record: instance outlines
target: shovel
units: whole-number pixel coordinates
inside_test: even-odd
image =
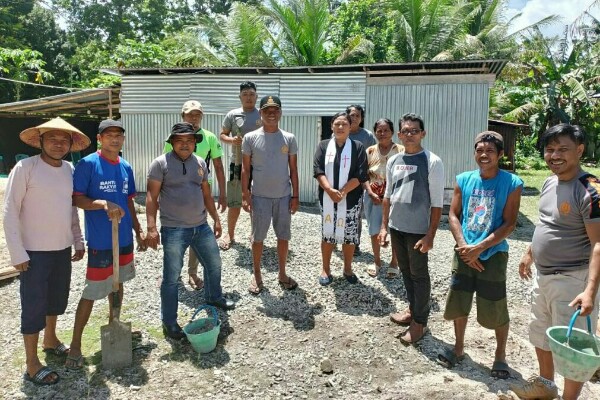
[[[119,245],[118,218],[112,218],[112,225],[113,277],[112,292],[112,312],[113,318],[108,325],[101,326],[101,342],[102,364],[105,369],[115,369],[130,366],[132,363],[132,343],[131,322],[125,323],[120,321],[121,300],[119,294]]]

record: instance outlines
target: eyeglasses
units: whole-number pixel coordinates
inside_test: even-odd
[[[405,135],[412,135],[410,136],[416,135],[422,132],[422,130],[420,129],[416,129],[404,129],[400,130],[400,134]]]

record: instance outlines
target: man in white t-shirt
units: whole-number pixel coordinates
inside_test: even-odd
[[[71,261],[82,260],[85,251],[76,208],[72,206],[73,179],[73,166],[62,159],[70,152],[78,152],[90,146],[90,138],[59,117],[38,126],[24,130],[20,135],[21,140],[32,147],[41,149],[41,154],[19,161],[10,173],[5,195],[4,214],[4,231],[12,265],[20,272],[21,330],[24,339],[26,358],[26,370],[23,376],[24,380],[40,385],[52,385],[60,380],[58,373],[42,365],[37,354],[39,331],[44,330],[43,351],[66,357],[70,349],[56,337],[57,316],[65,313],[70,289]],[[73,244],[76,252],[71,254]]]

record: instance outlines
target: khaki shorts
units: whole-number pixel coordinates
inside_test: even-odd
[[[583,269],[547,275],[543,275],[538,272],[534,278],[529,336],[530,342],[536,347],[546,351],[550,351],[546,331],[550,326],[568,326],[575,309],[568,304],[586,288],[588,277],[588,269]],[[591,315],[592,327],[592,332],[595,332],[598,321],[598,306],[596,300],[594,309]],[[587,331],[586,318],[578,318],[574,326]]]

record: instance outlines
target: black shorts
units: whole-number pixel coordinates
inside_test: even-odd
[[[21,334],[36,334],[46,327],[46,316],[62,315],[66,310],[70,288],[71,274],[71,247],[62,250],[54,251],[27,251],[30,258],[28,270],[20,273],[21,323]]]

